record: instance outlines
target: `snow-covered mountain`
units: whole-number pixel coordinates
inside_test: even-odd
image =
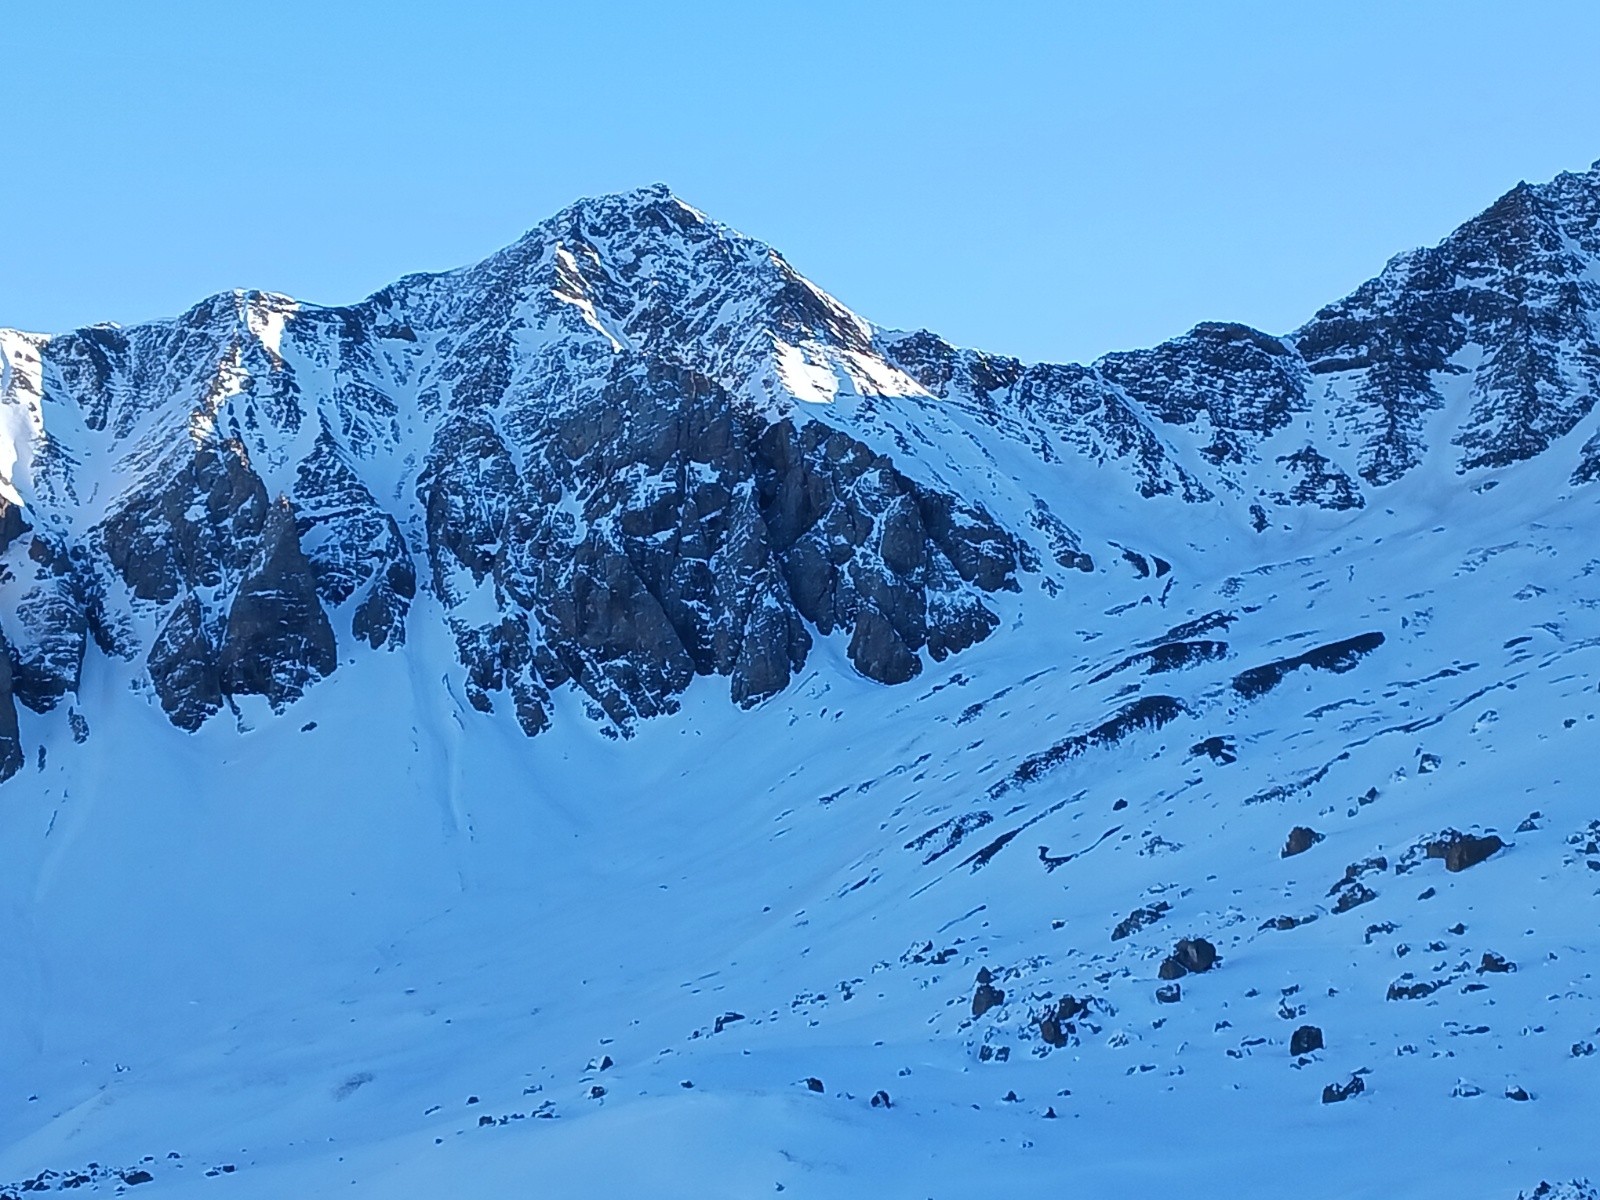
[[[932,1195],[1086,1187],[1137,1195],[1505,1195],[1600,1172],[1586,1124],[1600,1097],[1595,967],[1600,815],[1584,766],[1595,759],[1600,355],[1600,169],[1514,190],[1435,247],[1395,257],[1378,277],[1283,336],[1221,322],[1086,366],[1025,363],[870,324],[798,274],[779,254],[655,188],[576,203],[475,267],[404,279],[355,306],[328,309],[257,291],[214,296],[171,322],[0,337],[0,830],[10,865],[0,883],[0,1192],[149,1185],[153,1194],[509,1195],[565,1185],[602,1195]]]

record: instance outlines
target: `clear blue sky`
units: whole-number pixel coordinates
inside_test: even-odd
[[[1202,319],[1232,319],[1286,331],[1378,270],[1391,253],[1437,239],[1522,178],[1539,179],[1600,159],[1600,4],[1590,3],[1029,3],[486,3],[479,0],[290,0],[267,4],[0,0],[0,124],[6,144],[0,186],[0,324],[45,330],[170,315],[218,289],[258,286],[329,304],[354,300],[408,271],[451,267],[484,256],[573,198],[663,180],[694,205],[777,246],[804,272],[869,318],[1031,358],[1080,359],[1169,336]]]

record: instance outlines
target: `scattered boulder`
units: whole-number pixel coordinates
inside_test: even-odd
[[[1359,882],[1342,885],[1333,907],[1334,914],[1341,914],[1376,899],[1378,895],[1374,890]]]
[[[1310,1054],[1325,1047],[1322,1031],[1318,1027],[1311,1025],[1303,1025],[1296,1029],[1291,1037],[1289,1050],[1291,1055],[1297,1057]]]
[[[1316,920],[1315,914],[1300,917],[1284,914],[1268,920],[1262,923],[1257,931],[1266,931],[1270,929],[1280,931],[1286,931],[1291,930],[1301,925],[1308,924]]]
[[[1428,842],[1425,848],[1427,857],[1431,859],[1443,859],[1448,872],[1459,872],[1484,861],[1506,845],[1497,835],[1480,836],[1464,834],[1451,830]]]
[[[1069,995],[1060,999],[1055,1006],[1035,1019],[1042,1040],[1052,1047],[1065,1046],[1075,1031],[1074,1020],[1087,1011],[1088,1002]]]
[[[1158,1003],[1167,1004],[1178,1002],[1181,998],[1181,986],[1175,982],[1158,986],[1155,992],[1155,997]]]
[[[1165,901],[1158,901],[1150,905],[1136,909],[1116,925],[1111,935],[1111,941],[1122,940],[1141,929],[1159,920],[1170,911],[1170,904]]]
[[[1487,951],[1482,954],[1481,964],[1477,969],[1477,973],[1507,973],[1516,971],[1516,964],[1491,951]]]
[[[1365,1088],[1364,1081],[1360,1074],[1352,1075],[1347,1084],[1330,1084],[1325,1086],[1322,1093],[1322,1104],[1341,1102],[1364,1092]]]
[[[1297,826],[1290,830],[1286,843],[1280,853],[1280,857],[1285,858],[1300,854],[1311,848],[1315,844],[1325,839],[1324,835],[1308,827],[1302,826]]]
[[[1533,1099],[1532,1095],[1520,1086],[1511,1086],[1505,1092],[1505,1097],[1508,1099],[1521,1102],[1529,1101]]]
[[[1158,971],[1159,979],[1174,980],[1190,973],[1202,973],[1211,969],[1219,960],[1215,946],[1204,938],[1184,938],[1177,943],[1173,952],[1162,963]]]
[[[1413,981],[1413,976],[1409,972],[1388,986],[1386,1000],[1408,1000],[1425,998],[1445,985],[1449,980],[1445,979]]]
[[[870,1103],[873,1108],[882,1108],[887,1109],[892,1107],[891,1100],[889,1094],[883,1090],[878,1090],[872,1097]]]
[[[1220,736],[1214,736],[1194,744],[1190,749],[1191,758],[1204,754],[1209,756],[1216,764],[1227,765],[1237,761],[1237,750],[1233,739]]]
[[[809,1091],[816,1093],[821,1093],[825,1090],[823,1082],[819,1078],[813,1077],[806,1077],[805,1083]]]
[[[987,1011],[1004,1003],[1006,992],[993,986],[993,976],[987,968],[980,968],[976,981],[977,985],[971,1003],[971,1010],[974,1019],[982,1017]]]

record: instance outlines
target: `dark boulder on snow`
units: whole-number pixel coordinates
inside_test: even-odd
[[[1171,910],[1171,905],[1165,901],[1158,901],[1150,905],[1136,909],[1114,927],[1111,936],[1111,941],[1118,941],[1163,918]]]
[[[1171,955],[1164,959],[1158,971],[1159,977],[1164,980],[1174,980],[1191,973],[1203,973],[1213,968],[1219,960],[1215,946],[1204,938],[1184,938],[1177,943]]]
[[[1346,1084],[1330,1084],[1325,1086],[1322,1093],[1322,1103],[1327,1104],[1340,1102],[1360,1094],[1366,1089],[1363,1077],[1358,1074],[1352,1076]]]
[[[1324,835],[1308,827],[1302,826],[1296,826],[1290,832],[1287,838],[1286,843],[1279,856],[1285,858],[1301,854],[1323,839]]]
[[[990,1010],[1004,1003],[1006,993],[992,984],[993,977],[987,968],[980,968],[971,1004],[972,1015],[975,1019],[981,1017]]]
[[[1425,848],[1426,858],[1443,860],[1447,871],[1459,872],[1482,862],[1506,846],[1497,835],[1478,836],[1447,829],[1437,837],[1427,842]]]
[[[1303,1025],[1296,1029],[1291,1036],[1289,1051],[1291,1055],[1296,1057],[1310,1054],[1325,1047],[1321,1029],[1312,1025]]]
[[[1069,995],[1061,998],[1056,1004],[1037,1016],[1035,1022],[1043,1041],[1054,1048],[1066,1045],[1075,1030],[1075,1020],[1088,1011],[1088,1002]]]

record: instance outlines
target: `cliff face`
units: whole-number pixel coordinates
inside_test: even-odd
[[[1516,189],[1437,247],[1397,257],[1379,277],[1287,337],[1211,323],[1153,349],[1109,355],[1090,367],[1037,365],[952,347],[931,334],[878,331],[801,277],[772,249],[720,226],[658,188],[577,203],[476,267],[403,280],[350,308],[321,308],[254,291],[215,296],[173,321],[45,336],[0,332],[0,398],[9,464],[0,483],[8,703],[45,713],[76,694],[86,653],[142,661],[155,701],[184,730],[253,695],[280,710],[337,667],[339,648],[400,652],[425,592],[427,620],[444,622],[468,703],[486,711],[507,703],[530,735],[552,721],[552,695],[569,688],[613,734],[673,707],[695,676],[724,677],[732,702],[747,707],[786,688],[821,639],[836,637],[855,671],[894,685],[994,633],[998,592],[1072,589],[1072,572],[1121,569],[1131,540],[1183,509],[1191,547],[1355,513],[1419,469],[1474,477],[1548,454],[1576,484],[1600,475],[1600,432],[1588,429],[1600,370],[1599,172]]]

